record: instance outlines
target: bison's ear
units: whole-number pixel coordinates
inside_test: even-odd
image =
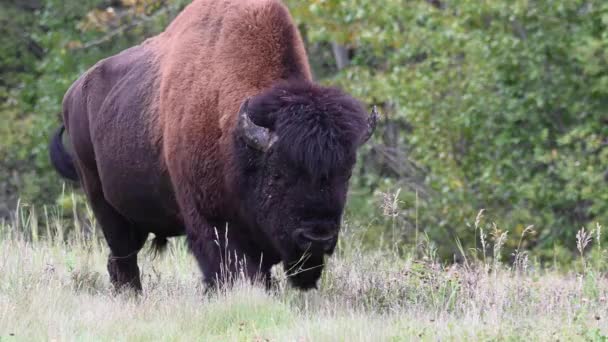
[[[374,106],[368,118],[367,129],[366,133],[363,136],[360,142],[360,146],[364,144],[370,139],[374,132],[376,127],[379,115],[377,111],[377,107],[375,106]]]
[[[277,138],[269,129],[255,124],[251,119],[248,112],[249,98],[247,98],[239,108],[237,128],[238,133],[250,147],[254,148],[260,151],[265,152],[276,142]]]

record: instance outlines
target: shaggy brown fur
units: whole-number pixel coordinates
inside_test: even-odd
[[[51,146],[51,157],[59,172],[67,176],[76,171],[111,249],[108,267],[112,281],[117,288],[127,285],[141,290],[136,255],[150,233],[154,233],[162,244],[166,237],[187,234],[190,247],[209,283],[241,270],[251,277],[259,275],[268,282],[270,266],[282,260],[293,271],[292,283],[301,288],[314,287],[322,269],[323,255],[333,251],[346,195],[348,179],[356,157],[356,150],[366,137],[369,127],[363,107],[355,100],[336,89],[324,88],[313,84],[302,41],[286,8],[277,0],[194,0],[163,33],[117,55],[99,62],[73,84],[64,99],[64,122],[74,147],[74,167],[70,164],[57,135]],[[263,152],[252,148],[237,127],[239,107],[249,98],[247,113],[255,125],[272,133],[278,143]]]

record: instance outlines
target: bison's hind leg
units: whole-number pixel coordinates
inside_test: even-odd
[[[133,230],[133,232],[127,232],[122,236],[118,235],[114,235],[114,237],[123,241],[108,240],[111,252],[108,258],[108,262],[107,266],[111,281],[116,291],[121,291],[127,289],[131,289],[141,293],[142,287],[140,277],[140,273],[137,261],[137,255],[139,251],[143,246],[148,235],[140,233]],[[104,228],[104,233],[107,237],[108,234]]]
[[[99,178],[96,172],[85,168],[79,170],[80,177],[91,206],[97,220],[100,224],[105,238],[111,252],[108,258],[108,262],[107,266],[111,282],[117,291],[131,289],[141,293],[142,288],[140,278],[139,268],[137,262],[137,254],[147,240],[148,232],[138,227],[123,216],[105,199]]]
[[[95,214],[101,225],[102,229],[110,250],[107,266],[111,281],[116,291],[121,291],[127,289],[131,289],[141,293],[142,288],[140,277],[140,273],[137,261],[137,255],[147,240],[148,233],[140,230],[121,216],[105,201],[101,202],[97,201],[93,206]]]

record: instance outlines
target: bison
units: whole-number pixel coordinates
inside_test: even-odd
[[[118,54],[100,61],[81,76],[68,90],[63,100],[63,124],[51,139],[50,156],[56,170],[64,177],[80,182],[109,246],[108,272],[115,289],[130,288],[141,291],[137,254],[152,232],[156,247],[165,246],[168,237],[186,234],[189,248],[199,264],[206,283],[214,285],[225,276],[241,272],[251,279],[259,277],[268,284],[272,266],[282,261],[294,288],[313,289],[322,272],[325,257],[333,252],[337,241],[349,181],[358,149],[372,135],[376,122],[376,112],[368,114],[360,102],[338,89],[319,85],[313,82],[302,39],[286,7],[278,0],[195,0],[180,13],[164,32]],[[74,151],[68,153],[62,143],[64,129],[69,136]]]

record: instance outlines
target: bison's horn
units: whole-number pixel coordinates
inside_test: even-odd
[[[270,148],[276,139],[271,133],[270,130],[264,127],[256,125],[249,117],[248,110],[249,98],[244,101],[239,110],[238,119],[238,124],[237,128],[240,134],[249,146],[264,152]]]
[[[363,137],[361,141],[361,145],[365,143],[370,139],[374,132],[376,127],[379,115],[377,111],[377,107],[375,106],[374,106],[368,118],[368,128],[365,135]]]

